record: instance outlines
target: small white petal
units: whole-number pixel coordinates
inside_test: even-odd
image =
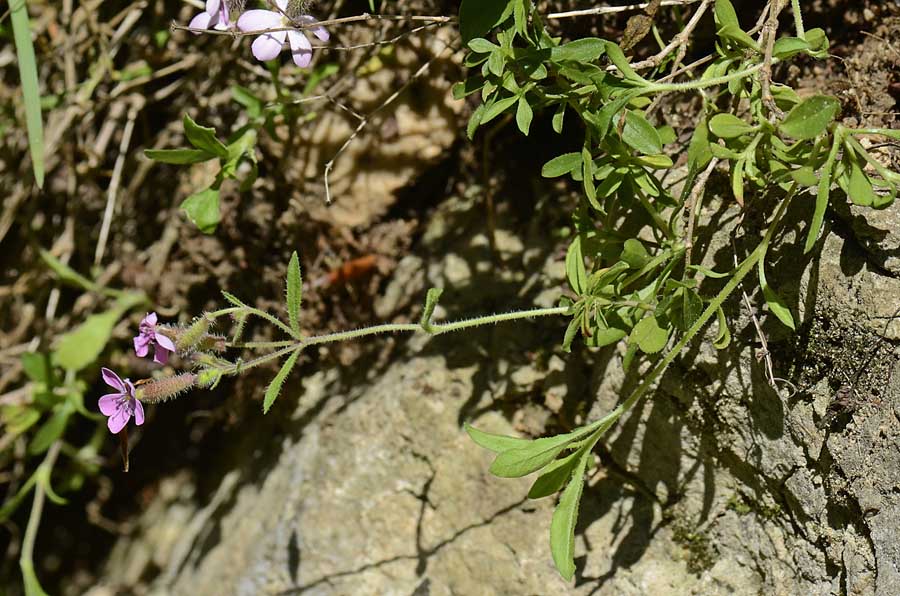
[[[253,54],[259,61],[267,61],[276,58],[281,52],[287,32],[285,31],[281,31],[261,35],[252,43],[251,48]]]

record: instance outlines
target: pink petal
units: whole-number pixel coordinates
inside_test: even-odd
[[[292,57],[294,62],[297,66],[305,68],[310,64],[312,56],[312,47],[310,42],[306,36],[301,32],[292,30],[288,32],[288,36],[292,51]]]
[[[112,434],[118,434],[127,424],[131,416],[131,414],[127,408],[121,408],[113,415],[108,418],[108,428]]]
[[[121,392],[125,392],[126,388],[119,376],[114,372],[107,368],[103,367],[101,370],[102,377],[106,384],[112,387],[121,391]]]
[[[206,0],[205,6],[206,12],[212,15],[216,14],[218,11],[222,0]]]
[[[241,15],[237,22],[237,28],[244,32],[251,32],[277,28],[281,27],[283,23],[283,17],[278,13],[266,10],[248,10]]]
[[[144,318],[141,323],[145,323],[151,325],[156,325],[158,318],[156,312],[152,312],[147,314]]]
[[[170,351],[175,352],[176,350],[175,345],[171,339],[162,333],[156,332],[155,335],[155,339],[158,345],[159,345]]]
[[[286,12],[288,8],[288,6],[289,0],[275,0],[276,5],[282,12]]]
[[[98,403],[101,413],[107,416],[111,416],[115,414],[119,407],[119,404],[122,394],[107,394],[100,397]]]
[[[154,352],[154,362],[165,365],[168,361],[169,351],[164,348],[160,346],[157,346]]]
[[[330,34],[322,25],[309,30],[319,39],[324,42],[330,40]],[[316,19],[308,15],[303,15],[297,19],[299,23],[308,24],[313,24],[318,23]]]
[[[208,29],[213,16],[205,12],[201,12],[192,19],[189,24],[189,28],[194,29]],[[194,34],[199,35],[200,33],[195,31]]]
[[[135,352],[137,356],[142,358],[146,356],[148,352],[148,348],[149,342],[144,336],[138,336],[134,338],[134,346]]]
[[[142,403],[138,401],[134,401],[134,413],[135,421],[137,426],[143,425],[144,421],[144,411]]]
[[[253,54],[258,60],[263,61],[271,60],[278,57],[282,49],[287,33],[286,31],[280,31],[259,36],[251,45],[251,49]]]

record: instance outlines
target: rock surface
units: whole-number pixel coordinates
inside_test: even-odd
[[[638,373],[622,374],[620,352],[577,350],[570,356],[541,351],[558,343],[562,322],[544,321],[476,331],[464,337],[415,338],[395,343],[393,355],[374,364],[317,372],[287,389],[269,416],[248,421],[239,445],[211,457],[209,469],[196,473],[217,488],[201,495],[196,478],[180,475],[165,481],[134,535],[120,540],[107,563],[105,581],[93,594],[124,589],[153,594],[671,594],[900,594],[900,384],[891,315],[900,304],[900,280],[886,273],[852,236],[826,235],[819,256],[805,260],[789,246],[800,231],[787,233],[780,251],[771,256],[771,278],[800,314],[798,334],[787,334],[762,315],[777,376],[792,380],[775,391],[767,383],[763,359],[757,358],[753,325],[738,300],[731,300],[733,347],[717,353],[708,343],[692,347],[664,376],[657,391],[617,425],[598,451],[599,465],[588,480],[576,533],[577,573],[574,585],[564,583],[553,570],[547,539],[553,500],[526,501],[528,480],[500,480],[486,473],[492,457],[469,441],[459,423],[466,419],[489,431],[534,434],[608,411],[638,379]],[[484,310],[485,295],[529,302],[562,289],[549,235],[504,229],[499,269],[491,273],[485,239],[475,234],[480,216],[472,204],[454,199],[440,207],[423,239],[424,249],[444,257],[410,261],[389,285],[379,308],[393,313],[430,284],[454,286],[445,303],[462,312]],[[525,259],[542,265],[531,282],[520,273]]]

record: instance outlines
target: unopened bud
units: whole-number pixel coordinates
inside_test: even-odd
[[[188,352],[195,348],[196,344],[202,339],[208,330],[210,325],[210,321],[205,315],[196,319],[187,329],[181,330],[178,336],[175,340],[177,350],[181,353]]]
[[[136,383],[135,398],[144,403],[156,403],[163,402],[176,397],[182,393],[192,388],[197,384],[198,376],[192,373],[185,373],[174,376],[140,382]]]
[[[197,384],[201,387],[211,387],[218,383],[222,375],[221,371],[214,369],[203,369],[197,375]]]

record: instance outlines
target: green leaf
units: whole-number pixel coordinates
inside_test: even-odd
[[[257,138],[257,132],[253,127],[248,127],[235,139],[227,145],[228,154],[228,158],[222,166],[222,175],[229,178],[235,178],[238,166],[240,162],[245,156],[252,162],[256,162],[255,149]]]
[[[833,144],[827,159],[820,172],[815,205],[813,214],[804,247],[804,254],[808,253],[814,246],[821,232],[825,214],[829,201],[834,163],[839,149],[841,145],[841,140],[837,134],[833,140]]]
[[[621,48],[614,42],[606,41],[606,53],[610,60],[622,74],[626,79],[637,82],[646,83],[647,81],[638,75],[631,66],[628,60],[625,56]]]
[[[512,0],[462,0],[459,15],[459,24],[460,32],[463,42],[467,43],[474,38],[481,37],[510,15],[513,8]]]
[[[587,274],[585,269],[580,236],[576,236],[568,247],[565,261],[567,278],[573,291],[579,295],[583,294],[587,288]]]
[[[717,33],[720,38],[731,40],[741,46],[759,51],[759,46],[755,40],[738,26],[729,24],[720,28]],[[740,83],[739,79],[729,82],[729,90],[734,93]]]
[[[721,350],[727,347],[731,340],[731,335],[724,312],[720,306],[716,312],[717,317],[718,331],[717,335],[713,343],[714,347]]]
[[[503,451],[495,459],[490,468],[490,472],[496,476],[506,478],[521,477],[541,469],[555,459],[559,453],[565,449],[567,445],[578,438],[578,433],[568,433],[566,434],[533,440],[524,446]]]
[[[277,397],[280,393],[285,380],[295,366],[301,350],[294,350],[286,360],[278,372],[269,385],[265,393],[263,407],[264,414],[268,412]]]
[[[848,190],[848,196],[854,204],[865,206],[871,206],[879,200],[878,196],[875,192],[869,179],[864,172],[857,161],[854,158],[851,163],[850,170]]]
[[[715,20],[719,26],[733,25],[739,28],[740,24],[737,17],[736,12],[730,0],[716,0],[714,10]]]
[[[685,288],[682,292],[682,317],[684,328],[688,330],[698,320],[703,311],[703,301],[695,290]]]
[[[829,124],[833,121],[840,110],[840,103],[835,97],[821,95],[808,98],[793,108],[779,126],[781,132],[793,138],[800,139],[813,139],[825,131]]]
[[[532,441],[525,439],[495,434],[482,431],[466,423],[463,427],[472,440],[478,445],[493,452],[498,453],[510,450],[524,447]]]
[[[479,104],[470,117],[467,126],[467,137],[472,140],[476,131],[481,124],[485,111],[485,104]]]
[[[516,114],[516,120],[519,130],[526,136],[528,136],[533,116],[533,111],[524,95],[519,97]]]
[[[564,352],[569,353],[571,350],[571,345],[582,326],[582,322],[581,318],[576,316],[569,323],[565,332],[562,344],[562,348]]]
[[[620,256],[620,260],[628,264],[631,268],[638,269],[642,268],[651,258],[643,244],[638,240],[634,238],[629,238],[624,242],[622,251]]]
[[[96,283],[77,272],[73,269],[56,258],[49,252],[43,249],[39,249],[39,253],[41,258],[58,277],[62,281],[83,289],[86,291],[98,291],[101,289]]]
[[[689,170],[698,171],[706,166],[711,161],[712,156],[708,134],[708,125],[705,117],[696,126],[688,148],[688,162]]]
[[[299,319],[302,301],[302,278],[298,254],[294,250],[290,259],[286,279],[286,294],[287,308],[290,327],[294,333],[295,337],[299,338],[301,334]]]
[[[144,155],[152,160],[164,163],[179,165],[192,164],[207,161],[216,157],[216,156],[202,149],[178,149],[164,150],[148,149],[144,151]]]
[[[582,154],[578,151],[561,155],[548,161],[542,168],[541,175],[546,178],[552,178],[561,176],[575,171],[581,168],[582,164]]]
[[[37,455],[44,452],[58,439],[62,436],[65,431],[68,419],[72,412],[71,407],[60,407],[54,413],[37,431],[31,441],[28,447],[28,453],[31,455]]]
[[[719,113],[712,117],[709,122],[709,128],[712,133],[721,138],[729,139],[753,132],[756,128],[737,117],[729,113]]]
[[[36,423],[40,419],[41,415],[40,411],[29,407],[18,405],[5,405],[0,407],[0,418],[5,428],[5,432],[14,437],[23,433]]]
[[[180,207],[186,214],[190,221],[196,225],[200,231],[206,234],[210,234],[214,233],[221,218],[219,207],[219,190],[211,187],[198,192],[190,196],[181,203]]]
[[[574,556],[574,531],[584,483],[584,475],[589,455],[585,454],[579,461],[552,517],[550,532],[550,543],[552,556],[557,569],[562,577],[567,581],[571,580],[575,573]]]
[[[500,99],[486,106],[485,110],[480,123],[482,125],[486,124],[504,112],[515,103],[519,100],[518,96],[514,96],[516,95]]]
[[[9,6],[20,79],[22,88],[29,150],[32,162],[32,168],[37,186],[43,189],[44,179],[44,146],[41,107],[41,98],[38,80],[38,71],[32,41],[26,0],[10,0]]]
[[[810,48],[810,44],[807,40],[796,37],[785,37],[775,40],[773,48],[773,56],[782,60],[804,51]]]
[[[808,166],[803,166],[790,172],[792,177],[799,185],[809,187],[817,185],[818,180],[812,167]]]
[[[664,348],[668,340],[668,331],[660,326],[654,316],[650,315],[640,320],[634,327],[630,336],[630,343],[637,345],[644,353],[650,354],[659,352]]]
[[[199,126],[189,115],[185,114],[183,120],[184,131],[187,139],[193,146],[212,155],[223,159],[228,157],[228,152],[226,146],[218,139],[214,128]]]
[[[79,371],[94,362],[99,356],[105,347],[116,323],[123,313],[118,309],[113,309],[102,313],[91,315],[80,326],[60,337],[53,355],[53,360],[55,364],[67,370],[74,371]]]
[[[561,134],[563,129],[564,120],[567,104],[564,102],[559,104],[559,105],[551,120],[553,130],[558,134]]]
[[[543,469],[542,473],[535,481],[532,485],[527,495],[529,499],[539,499],[556,493],[563,488],[567,482],[571,477],[574,470],[580,463],[584,453],[580,449],[554,461]]]
[[[426,332],[432,332],[431,319],[440,297],[443,292],[443,288],[430,288],[427,293],[424,309],[419,323]]]
[[[470,40],[467,45],[471,51],[478,53],[490,53],[499,49],[499,46],[483,38],[475,38]]]
[[[732,190],[736,200],[740,205],[744,205],[744,172],[746,164],[746,158],[739,158],[733,165],[731,175]]]
[[[760,284],[766,301],[770,310],[781,322],[792,330],[796,330],[793,318],[789,308],[783,298],[774,290],[769,285],[765,276],[765,267],[764,258],[761,258],[758,263],[758,271]]]
[[[606,52],[606,40],[598,38],[582,38],[550,49],[550,60],[553,62],[572,61],[582,63],[591,63],[595,61]]]
[[[633,111],[628,111],[625,115],[625,124],[622,133],[622,140],[635,149],[646,155],[654,155],[662,152],[662,140],[657,130],[644,116],[637,112]]]

